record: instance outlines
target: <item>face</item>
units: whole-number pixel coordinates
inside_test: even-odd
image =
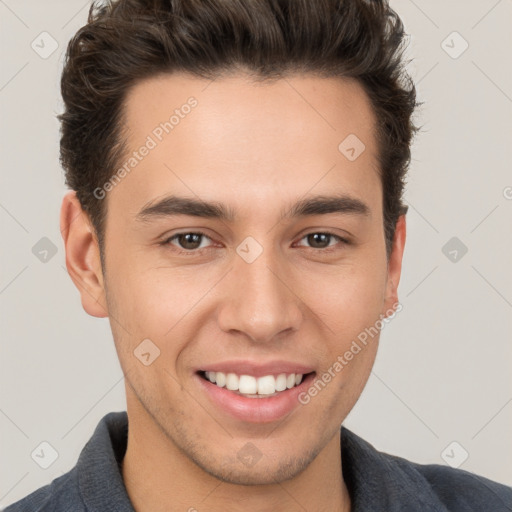
[[[335,442],[341,424],[357,400],[369,376],[377,349],[378,335],[373,336],[349,361],[345,356],[363,331],[391,312],[396,296],[406,226],[400,220],[390,261],[386,257],[382,208],[382,188],[378,172],[373,110],[361,87],[353,81],[300,76],[258,84],[239,74],[209,82],[184,75],[169,75],[142,81],[131,90],[126,100],[127,156],[128,170],[107,186],[108,211],[105,235],[105,276],[98,272],[97,303],[83,295],[84,308],[94,316],[109,316],[118,356],[126,377],[129,421],[152,422],[172,445],[203,470],[226,482],[259,484],[283,481],[300,473]],[[247,397],[221,386],[223,378],[215,373],[219,385],[206,381],[203,370],[245,375],[242,391],[253,394],[261,376],[303,373],[301,384],[267,398]],[[240,457],[253,454],[260,460],[255,464],[240,464]],[[350,133],[358,137],[348,147],[338,148]],[[322,385],[313,385],[328,373]],[[228,388],[236,380],[228,376]]]

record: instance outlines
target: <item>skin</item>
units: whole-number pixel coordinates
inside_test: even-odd
[[[216,407],[197,384],[194,370],[202,365],[237,358],[262,360],[282,359],[311,365],[321,376],[366,328],[373,325],[396,305],[406,231],[404,215],[398,220],[390,259],[386,258],[382,208],[382,189],[377,169],[374,113],[362,88],[353,81],[303,75],[257,84],[241,72],[212,82],[180,74],[153,77],[137,84],[126,97],[126,124],[130,151],[140,147],[154,128],[193,95],[199,103],[108,195],[104,274],[95,232],[72,191],[62,200],[61,221],[68,271],[79,291],[85,312],[95,317],[109,317],[119,359],[125,375],[129,433],[122,474],[130,497],[137,512],[201,510],[215,511],[297,511],[350,510],[350,497],[342,478],[339,427],[355,404],[369,377],[378,346],[378,335],[314,398],[277,422],[258,424],[241,422]],[[146,222],[136,221],[136,214],[151,201],[170,194],[224,203],[237,214],[233,222],[187,216],[163,217]],[[370,216],[330,213],[278,221],[281,213],[298,200],[317,194],[328,195],[347,193],[369,205]],[[176,239],[166,245],[158,244],[173,235],[199,230],[207,234],[194,254]],[[367,148],[351,163],[337,148],[341,141],[353,132]],[[264,248],[262,254],[250,265],[236,253],[236,247],[250,235]],[[161,355],[146,367],[132,353],[147,337],[159,347]],[[263,456],[252,468],[241,464],[236,454],[248,441],[255,445]],[[306,234],[328,232],[351,240],[346,246],[334,237],[317,246]]]

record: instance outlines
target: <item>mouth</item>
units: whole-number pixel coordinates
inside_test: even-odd
[[[265,398],[274,397],[286,391],[297,387],[306,379],[315,374],[315,371],[304,374],[296,373],[288,373],[270,374],[258,377],[252,375],[199,370],[197,373],[202,379],[211,383],[220,388],[224,388],[235,394],[248,398]]]
[[[258,377],[251,375],[200,370],[195,373],[197,383],[202,391],[207,397],[215,410],[245,423],[260,424],[280,420],[302,405],[299,399],[299,395],[307,390],[314,380],[316,372],[312,371],[304,374],[285,373],[262,375]]]

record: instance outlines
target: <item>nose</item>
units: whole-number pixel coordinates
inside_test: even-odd
[[[253,342],[263,343],[271,341],[286,332],[291,333],[298,330],[303,319],[302,304],[300,299],[294,291],[294,284],[291,280],[290,275],[278,262],[270,250],[264,250],[262,254],[250,264],[235,254],[233,267],[227,277],[222,302],[218,311],[218,322],[221,329],[226,332],[232,333],[242,333]]]

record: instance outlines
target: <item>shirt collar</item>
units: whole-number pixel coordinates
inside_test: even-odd
[[[135,512],[128,495],[121,473],[121,465],[127,446],[128,420],[127,412],[112,412],[103,417],[97,426],[91,438],[85,446],[81,453],[77,463],[78,483],[81,498],[89,512]]]
[[[342,464],[343,476],[351,497],[352,507],[352,512],[370,511],[375,512],[388,512],[408,510],[421,510],[427,512],[449,512],[432,490],[431,486],[426,480],[415,468],[413,463],[402,458],[377,451],[373,446],[343,426],[341,430]]]

